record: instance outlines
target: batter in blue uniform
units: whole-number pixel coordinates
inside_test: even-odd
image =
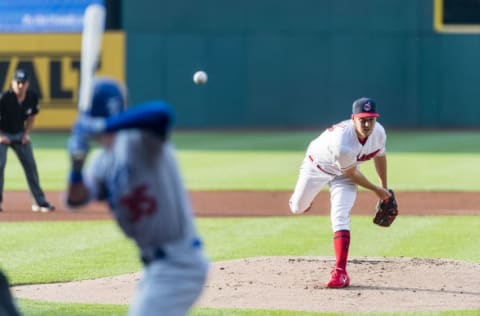
[[[208,262],[202,250],[202,244],[195,226],[190,202],[176,163],[175,152],[168,139],[172,117],[171,109],[168,104],[160,101],[153,101],[138,105],[125,110],[125,99],[123,87],[116,81],[106,78],[97,78],[94,85],[92,106],[88,112],[80,115],[70,137],[68,147],[72,160],[71,172],[66,197],[67,206],[74,207],[84,205],[91,200],[102,200],[108,203],[118,224],[126,235],[135,241],[139,249],[140,257],[144,264],[144,273],[135,298],[129,310],[129,315],[141,316],[156,315],[185,316],[199,296],[205,283],[208,270]],[[87,165],[83,166],[88,150],[88,141],[93,138],[101,145],[101,149],[91,156]]]

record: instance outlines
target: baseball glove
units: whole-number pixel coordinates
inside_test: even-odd
[[[391,195],[388,199],[384,200],[380,200],[377,202],[375,211],[376,211],[375,215],[373,219],[373,223],[383,227],[389,227],[393,222],[398,214],[398,206],[396,201],[395,196],[393,191],[389,189]]]

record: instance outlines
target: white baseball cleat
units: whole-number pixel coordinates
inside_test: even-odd
[[[32,211],[35,212],[39,212],[46,213],[51,212],[55,210],[55,206],[49,203],[47,203],[43,205],[39,205],[33,204],[32,207]]]

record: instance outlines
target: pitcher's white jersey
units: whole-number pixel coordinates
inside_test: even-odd
[[[322,171],[328,174],[335,175],[341,175],[343,171],[363,162],[371,159],[376,156],[380,156],[385,155],[386,134],[384,128],[380,123],[376,122],[372,133],[363,145],[359,140],[356,134],[354,124],[352,120],[345,120],[327,129],[318,137],[311,142],[307,150],[307,154],[310,160]]]
[[[330,127],[310,143],[306,152],[295,188],[289,203],[293,213],[302,213],[309,209],[313,200],[325,185],[329,184],[330,188],[331,219],[333,231],[350,230],[350,220],[349,215],[355,201],[357,192],[357,185],[350,180],[343,172],[348,169],[377,156],[385,155],[386,134],[384,129],[378,122],[364,144],[360,142],[355,131],[353,120],[346,120]]]

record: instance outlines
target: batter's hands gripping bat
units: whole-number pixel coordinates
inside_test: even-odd
[[[91,4],[86,8],[83,21],[82,41],[81,52],[81,62],[80,85],[78,99],[78,106],[80,113],[85,112],[90,108],[91,102],[94,75],[98,62],[103,33],[105,28],[105,7],[99,4]]]

